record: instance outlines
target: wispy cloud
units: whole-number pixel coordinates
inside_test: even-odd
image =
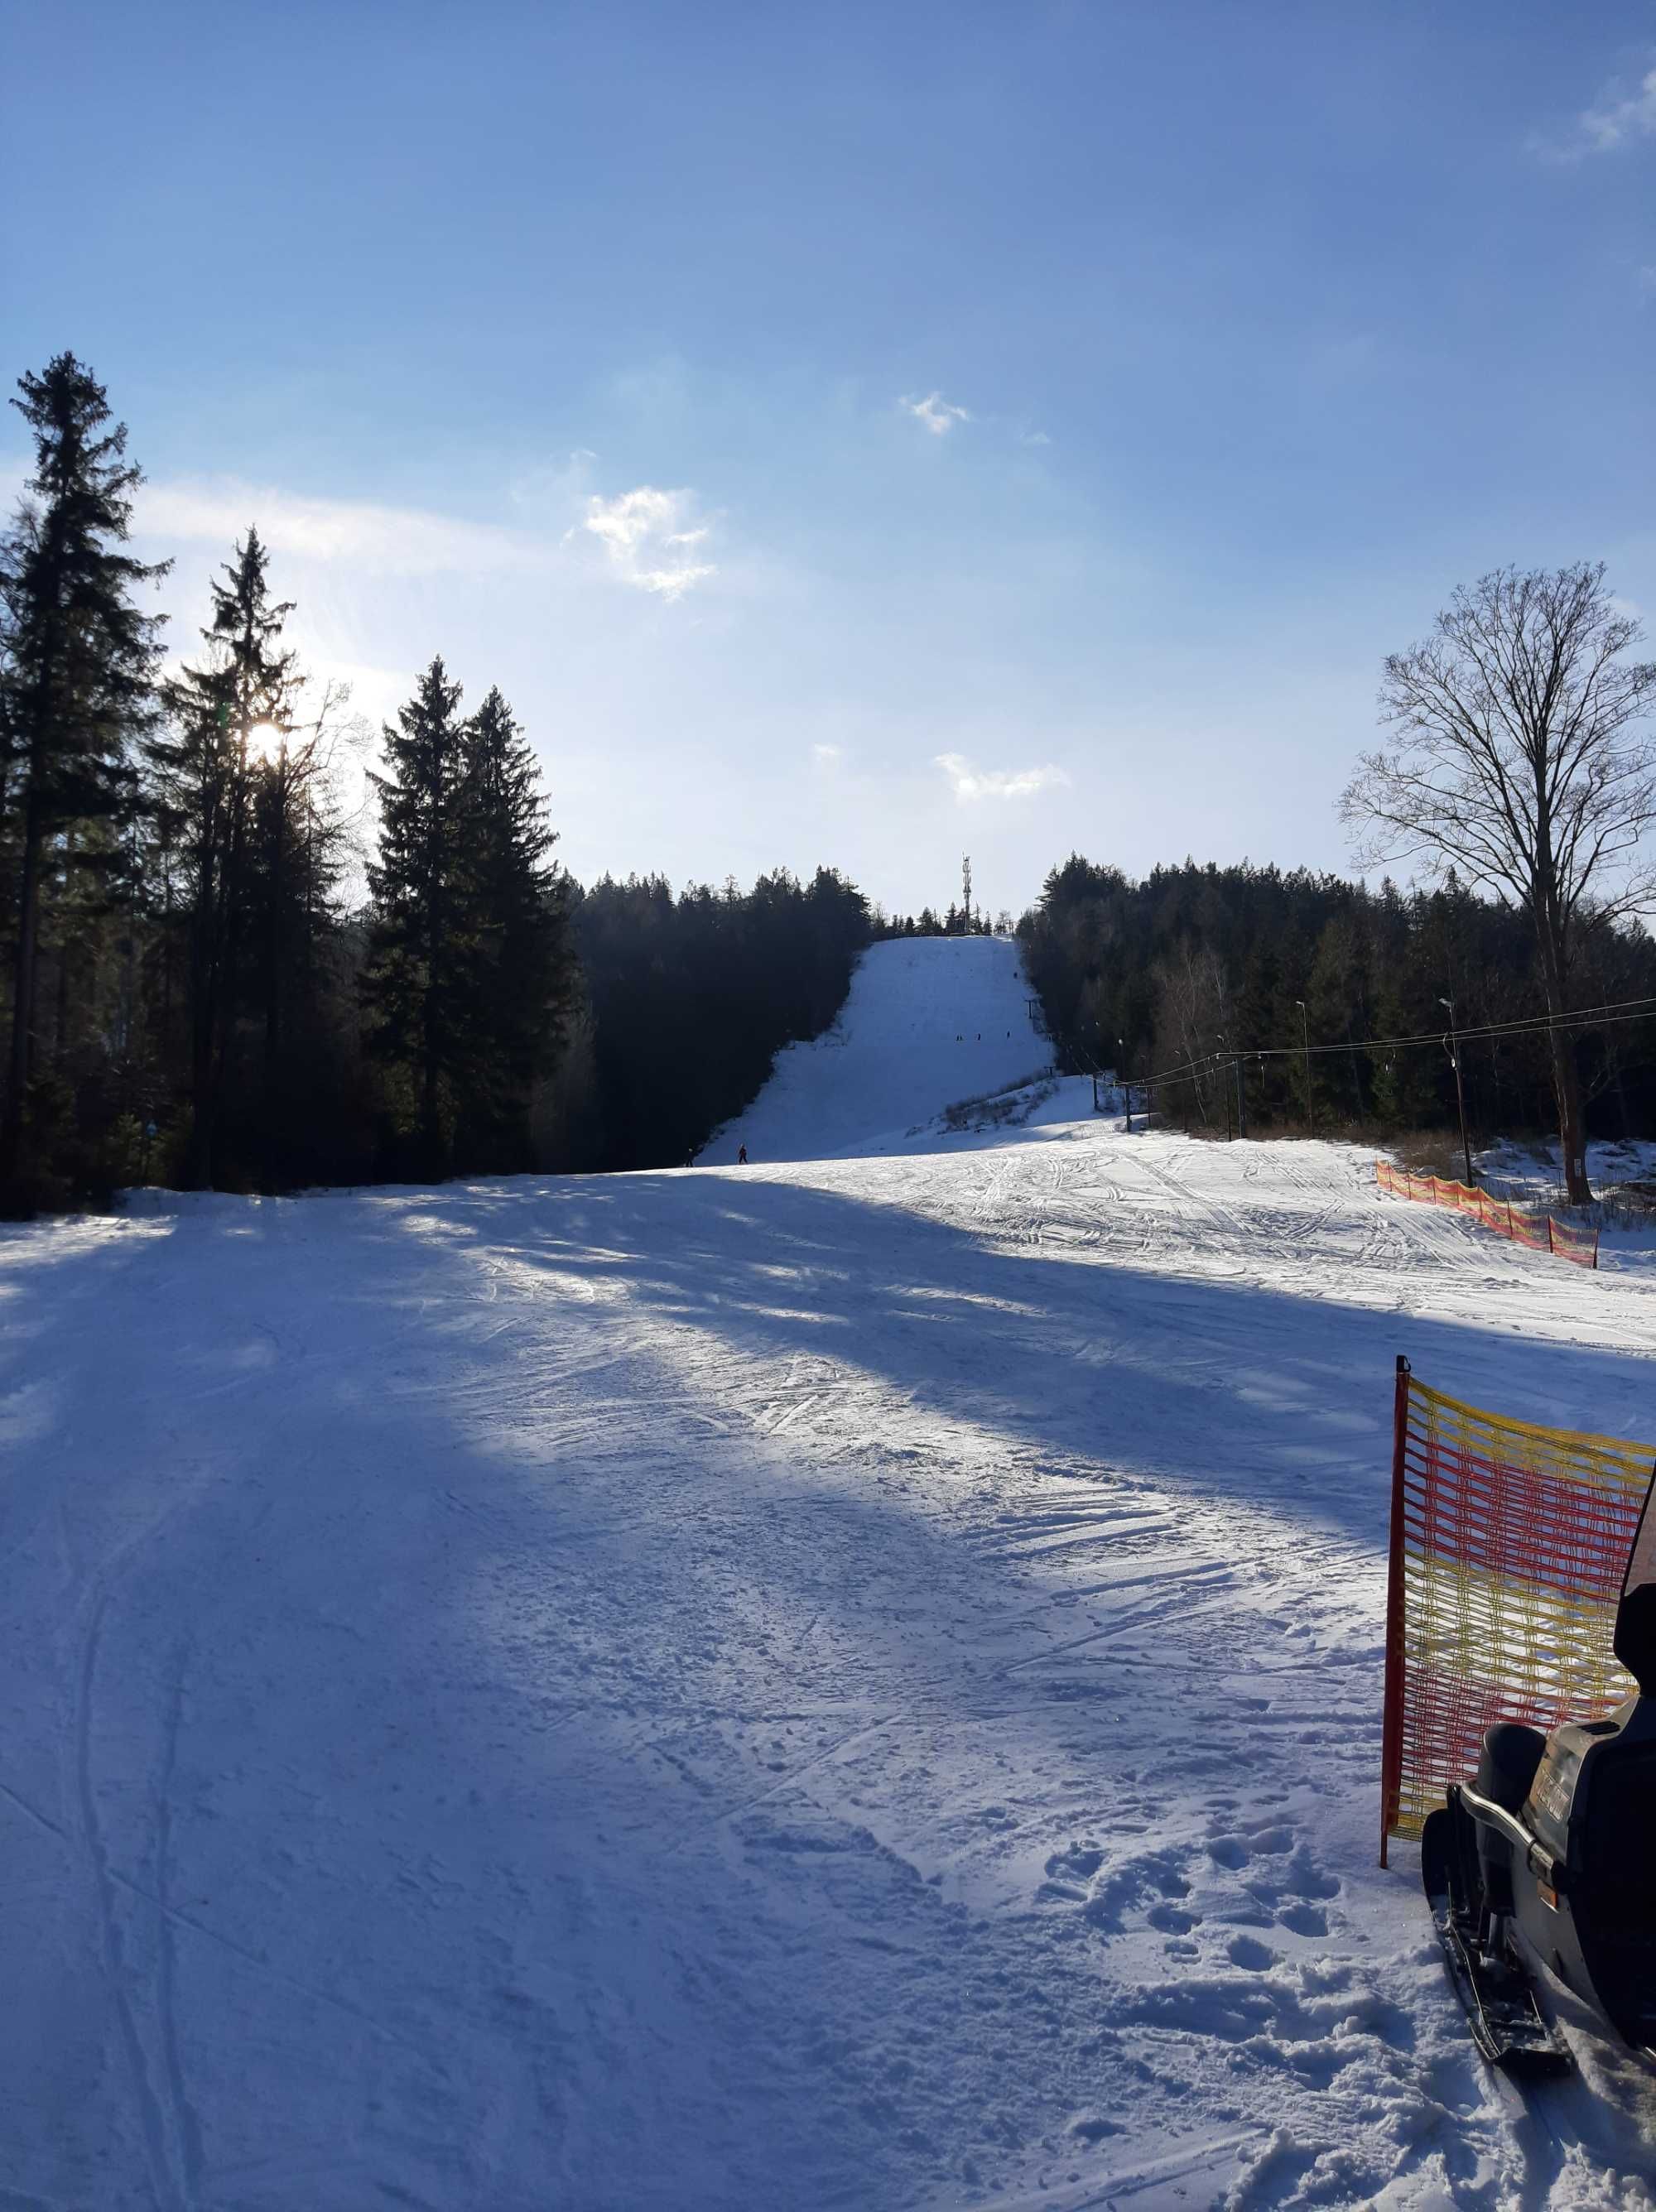
[[[674,600],[716,572],[715,565],[697,557],[709,536],[709,525],[694,521],[695,495],[685,489],[666,489],[643,485],[610,499],[590,495],[582,527],[602,543],[614,574],[626,584]]]
[[[825,771],[836,769],[844,760],[843,748],[833,744],[818,743],[812,745],[811,751],[813,763],[817,769]]]
[[[935,390],[922,398],[904,396],[898,404],[922,423],[929,433],[939,436],[947,435],[957,424],[968,422],[973,419],[968,409],[943,400],[940,392]]]
[[[521,568],[545,557],[545,548],[525,534],[412,509],[301,496],[228,478],[147,483],[136,495],[134,524],[148,537],[175,543],[208,542],[228,549],[253,525],[273,551],[316,562],[349,563],[358,574],[402,576]]]
[[[1610,151],[1640,137],[1656,135],[1656,66],[1647,71],[1631,94],[1621,94],[1617,86],[1610,88],[1596,106],[1586,112],[1580,119],[1582,131],[1595,150]]]
[[[693,491],[642,485],[609,498],[581,489],[581,479],[595,457],[579,449],[563,467],[533,473],[510,488],[517,511],[550,508],[540,528],[479,524],[423,510],[302,495],[232,477],[147,482],[135,497],[134,527],[150,544],[168,549],[198,544],[228,550],[253,526],[273,552],[304,562],[344,567],[362,578],[551,573],[584,532],[603,546],[606,572],[625,585],[673,601],[717,572],[703,553],[712,526],[698,515]],[[0,507],[9,507],[21,491],[28,465],[21,457],[0,456]],[[554,531],[573,508],[581,519],[559,538]]]
[[[1531,150],[1551,161],[1571,162],[1595,154],[1612,153],[1645,138],[1656,137],[1656,66],[1652,66],[1630,88],[1626,79],[1616,80],[1604,88],[1595,104],[1578,116],[1570,130],[1562,137],[1539,133],[1530,140]]]
[[[1022,431],[1018,434],[1019,442],[1031,447],[1044,447],[1051,444],[1051,438],[1044,431],[1037,429]]]
[[[987,799],[1007,800],[1032,796],[1048,789],[1068,786],[1070,779],[1062,769],[1050,763],[1014,770],[977,770],[962,756],[954,752],[935,756],[934,764],[945,772],[958,803],[967,804]]]

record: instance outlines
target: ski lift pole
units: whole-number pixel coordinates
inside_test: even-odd
[[[1451,1031],[1442,1039],[1455,1074],[1458,1111],[1467,1185],[1472,1188],[1475,1179],[1470,1158],[1464,1103],[1462,1071],[1458,1046],[1455,1006],[1453,999],[1440,997],[1439,1002],[1449,1011],[1451,1017]]]
[[[1234,1134],[1233,1121],[1233,1104],[1228,1069],[1226,1064],[1225,1051],[1227,1042],[1224,1032],[1216,1033],[1216,1041],[1222,1051],[1217,1060],[1217,1068],[1220,1087],[1224,1096],[1227,1118],[1227,1142],[1232,1141]]]

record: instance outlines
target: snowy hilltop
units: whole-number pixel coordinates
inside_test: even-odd
[[[752,1106],[712,1139],[699,1156],[699,1164],[730,1164],[745,1144],[751,1161],[802,1160],[885,1151],[961,1101],[1006,1090],[1045,1071],[1052,1049],[1032,1018],[1032,996],[1017,945],[1007,939],[974,937],[899,939],[875,945],[861,955],[842,1013],[825,1036],[779,1053],[771,1079]]]

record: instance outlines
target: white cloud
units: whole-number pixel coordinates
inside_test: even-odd
[[[513,574],[545,577],[560,561],[560,545],[551,529],[574,509],[582,519],[561,541],[566,549],[580,531],[596,538],[606,551],[609,573],[631,586],[674,600],[716,571],[701,555],[710,526],[696,516],[694,493],[643,485],[609,499],[586,491],[580,482],[595,456],[578,448],[563,467],[527,475],[509,489],[517,509],[551,508],[542,529],[479,524],[423,510],[296,495],[232,477],[146,482],[135,496],[134,527],[149,544],[166,550],[199,543],[228,552],[253,525],[273,553],[321,565],[338,565],[362,578]],[[22,458],[0,457],[0,505],[9,506],[21,490],[28,465]]]
[[[692,521],[696,496],[687,489],[661,489],[646,484],[609,499],[590,495],[582,527],[603,544],[614,574],[625,583],[673,600],[717,572],[715,565],[695,557],[709,534],[709,525]]]
[[[837,768],[844,759],[843,749],[837,744],[824,743],[813,744],[811,750],[813,764],[819,769],[831,770]]]
[[[968,804],[987,798],[1006,800],[1032,796],[1048,789],[1068,786],[1070,779],[1061,768],[1049,764],[1014,770],[976,770],[962,755],[947,753],[935,757],[934,764],[942,769],[949,779],[957,803]]]
[[[1038,429],[1019,433],[1019,442],[1033,447],[1047,447],[1052,442],[1048,434]]]
[[[1580,119],[1582,134],[1593,151],[1610,151],[1637,137],[1656,135],[1656,66],[1646,72],[1634,93],[1616,96],[1616,88],[1609,88],[1598,106],[1586,112]]]
[[[271,550],[321,562],[344,562],[359,573],[383,575],[413,575],[522,568],[545,557],[544,547],[520,533],[416,510],[300,496],[228,478],[144,483],[136,496],[134,524],[147,537],[178,542],[204,541],[228,548],[253,524]]]
[[[940,392],[935,391],[919,400],[905,396],[899,400],[900,406],[922,424],[929,433],[940,436],[947,434],[956,424],[970,422],[973,418],[965,408],[943,400]]]
[[[1615,81],[1606,87],[1595,104],[1578,116],[1566,135],[1535,133],[1528,142],[1530,150],[1547,161],[1571,164],[1596,154],[1615,152],[1642,138],[1656,136],[1656,67],[1648,68],[1630,91],[1625,79]]]

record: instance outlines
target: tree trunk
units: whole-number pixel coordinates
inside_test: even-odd
[[[216,1025],[217,953],[217,883],[210,830],[191,933],[191,971],[189,999],[192,1063],[192,1122],[186,1182],[191,1188],[205,1188],[210,1183],[213,1147],[216,1095],[213,1048]]]
[[[283,1124],[282,1084],[283,988],[289,956],[283,942],[286,886],[287,762],[284,751],[277,763],[275,778],[273,842],[267,889],[264,980],[265,1014],[264,1077],[260,1115],[262,1166],[266,1188],[273,1191],[280,1187],[279,1133]]]
[[[18,935],[15,957],[13,1018],[3,1117],[0,1121],[0,1206],[25,1202],[27,1194],[19,1188],[27,1095],[30,1077],[38,924],[39,890],[43,830],[38,811],[31,805],[27,817],[20,885]]]
[[[1584,1112],[1573,1040],[1559,1024],[1568,1012],[1564,957],[1556,916],[1544,910],[1537,915],[1541,967],[1548,1013],[1555,1025],[1548,1032],[1567,1199],[1570,1204],[1591,1204],[1592,1194],[1586,1168],[1586,1138]]]
[[[1566,1032],[1556,1029],[1551,1036],[1554,1085],[1557,1103],[1560,1134],[1568,1200],[1573,1204],[1590,1204],[1592,1194],[1586,1168],[1586,1133],[1578,1072],[1575,1065],[1573,1042]]]

